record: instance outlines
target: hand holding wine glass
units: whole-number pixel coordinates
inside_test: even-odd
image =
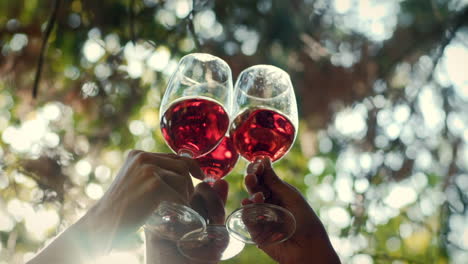
[[[293,88],[288,74],[279,68],[269,65],[257,65],[242,71],[235,85],[233,112],[236,116],[231,126],[230,134],[239,153],[250,162],[254,162],[258,159],[268,159],[274,162],[283,157],[289,150],[293,143],[297,133],[298,119],[296,101]],[[293,215],[287,210],[277,205],[269,203],[247,205],[235,211],[228,217],[227,226],[230,232],[239,239],[247,243],[262,245],[280,243],[286,240],[295,233],[295,221]],[[261,195],[270,199],[272,194],[265,190]]]
[[[322,223],[301,193],[297,189],[280,179],[273,169],[269,159],[259,159],[258,161],[249,165],[247,169],[247,174],[245,178],[245,184],[249,193],[252,198],[243,200],[241,204],[246,205],[265,202],[277,205],[283,207],[293,214],[296,221],[296,232],[287,240],[281,243],[262,245],[258,247],[279,263],[308,263],[312,260],[317,263],[340,263],[339,259],[331,244],[325,229]],[[260,193],[270,193],[269,197],[264,200]],[[248,226],[246,228],[255,229],[255,226]],[[249,230],[254,234],[256,230]]]
[[[177,156],[173,154],[159,153],[153,153],[136,150],[129,151],[129,153],[125,162],[114,180],[102,198],[88,211],[86,219],[94,219],[90,222],[94,225],[95,233],[102,231],[103,235],[100,237],[107,237],[113,241],[118,240],[128,234],[135,232],[143,223],[159,204],[168,201],[187,205],[194,189],[190,175],[200,175],[202,173],[196,162],[190,159]],[[111,246],[104,242],[100,245],[107,246]]]
[[[97,257],[106,253],[127,239],[129,235],[137,231],[152,212],[164,201],[169,201],[187,205],[194,190],[190,175],[201,175],[202,171],[194,160],[165,153],[153,153],[131,150],[118,173],[102,198],[75,223],[59,235],[27,263],[36,264],[63,263],[94,263]]]
[[[227,63],[219,58],[208,54],[195,53],[184,56],[180,61],[176,70],[171,77],[161,102],[160,111],[160,123],[162,135],[171,149],[180,156],[191,158],[197,158],[209,152],[218,145],[226,133],[229,126],[229,113],[231,108],[232,90],[232,82],[231,71]],[[178,240],[183,234],[175,230],[182,225],[187,226],[187,223],[191,225],[198,223],[206,228],[205,222],[198,214],[188,207],[177,204],[163,203],[149,220],[146,226],[157,231],[163,236],[174,241]],[[198,175],[192,175],[199,178],[205,177]],[[187,217],[191,221],[186,221]]]

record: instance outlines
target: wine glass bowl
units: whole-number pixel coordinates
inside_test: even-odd
[[[205,97],[210,98],[218,102],[227,109],[231,109],[232,101],[232,74],[229,65],[221,59],[212,55],[203,53],[193,53],[185,56],[181,59],[175,71],[171,76],[168,82],[167,88],[161,101],[160,114],[161,116],[173,102],[177,101],[184,97]]]
[[[285,116],[275,111],[264,108],[249,108],[238,115],[233,122],[231,128],[231,135],[235,143],[235,147],[244,158],[253,163],[258,157],[269,157],[274,162],[284,156],[290,148],[294,141],[296,133],[296,130],[292,122]]]
[[[212,149],[217,146],[229,127],[229,117],[226,110],[222,106],[216,102],[202,97],[188,98],[182,98],[172,104],[166,111],[161,119],[161,129],[163,136],[167,143],[177,154],[188,156],[194,158],[204,155]]]
[[[200,157],[216,147],[227,131],[229,126],[229,116],[232,105],[232,76],[231,71],[227,63],[217,57],[208,54],[194,53],[185,56],[181,59],[175,71],[169,81],[160,106],[161,131],[166,142],[175,153],[194,158]]]
[[[298,120],[297,108],[295,96],[292,84],[289,75],[284,71],[274,66],[268,65],[257,65],[244,70],[240,75],[236,83],[234,97],[233,112],[236,117],[232,123],[230,130],[230,134],[239,153],[250,162],[254,162],[257,157],[268,157],[274,162],[281,158],[287,153],[294,142],[297,134]]]
[[[233,113],[236,114],[243,112],[245,109],[258,107],[263,108],[267,108],[279,111],[289,117],[294,127],[298,127],[298,119],[296,99],[293,87],[288,73],[277,67],[270,65],[256,65],[246,69],[240,73],[238,80],[236,82],[234,96],[235,102],[233,105]]]
[[[163,201],[148,219],[145,225],[145,228],[162,238],[173,241],[177,241],[186,234],[193,231],[206,229],[206,222],[197,212],[190,208],[179,204]]]

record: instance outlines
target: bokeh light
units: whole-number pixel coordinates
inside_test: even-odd
[[[465,19],[459,29],[453,24],[468,7],[468,1],[370,0],[260,1],[229,1],[153,0],[135,1],[134,16],[130,17],[129,0],[90,5],[78,0],[68,2],[69,8],[62,10],[49,39],[37,98],[32,100],[30,95],[46,21],[52,10],[40,1],[20,1],[0,5],[3,29],[0,39],[0,263],[24,263],[58,233],[74,222],[102,197],[117,174],[130,150],[137,149],[154,152],[170,152],[159,131],[159,104],[169,79],[181,57],[192,52],[207,52],[222,57],[230,64],[235,78],[245,67],[260,63],[273,64],[290,72],[295,88],[301,115],[298,140],[286,157],[274,165],[277,172],[286,181],[298,187],[323,222],[343,263],[465,263],[468,258],[468,219],[466,194],[468,189],[468,78],[465,65],[468,60],[468,38]],[[242,183],[246,163],[241,161],[229,177],[230,190],[226,211],[231,212],[247,194]],[[97,263],[144,263],[142,238],[129,245],[139,249],[113,252],[99,259]],[[250,263],[253,257],[258,263],[273,263],[254,247],[245,247],[240,255],[225,263]]]

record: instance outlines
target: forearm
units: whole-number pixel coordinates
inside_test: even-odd
[[[324,246],[317,246],[314,248],[310,248],[298,254],[296,261],[292,262],[288,259],[288,260],[278,262],[281,264],[292,264],[290,263],[301,264],[315,263],[326,264],[341,264],[340,260],[333,248]]]
[[[93,209],[92,209],[77,222],[68,228],[54,239],[55,240],[41,250],[35,257],[28,262],[28,264],[46,264],[53,263],[76,264],[86,263],[104,253],[110,248],[109,236],[104,229],[103,224],[93,218]]]
[[[162,240],[156,237],[146,233],[146,264],[189,264],[189,261],[186,259],[178,252],[177,247],[175,242],[166,240]]]
[[[298,245],[298,259],[297,264],[315,263],[332,264],[340,264],[341,262],[330,241],[329,238],[324,229],[323,230],[319,230],[314,234],[308,237],[308,238],[303,245]],[[287,263],[279,263],[282,264],[289,264]]]
[[[44,264],[55,263],[78,264],[84,263],[91,258],[93,254],[88,247],[86,240],[86,236],[81,229],[79,222],[62,233],[51,243],[39,252],[36,257],[29,261],[28,264]]]

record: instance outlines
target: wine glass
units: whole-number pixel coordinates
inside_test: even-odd
[[[207,54],[195,53],[184,56],[181,60],[176,71],[172,76],[162,100],[160,110],[160,123],[163,136],[166,142],[173,151],[179,155],[193,158],[197,158],[209,152],[216,147],[225,134],[229,126],[229,114],[232,104],[232,80],[231,71],[227,63],[217,57]]]
[[[236,83],[235,88],[233,111],[235,118],[231,126],[230,133],[237,151],[250,163],[260,158],[269,158],[273,163],[285,155],[291,147],[297,134],[298,122],[297,106],[293,87],[289,76],[285,71],[270,65],[257,65],[246,69],[241,73]],[[233,212],[226,221],[229,232],[235,237],[246,243],[261,245],[279,243],[288,239],[295,231],[295,219],[289,211],[279,206],[265,203],[247,205]],[[266,198],[272,198],[270,193],[265,193]]]
[[[217,146],[223,138],[227,131],[230,123],[229,115],[232,104],[232,73],[226,62],[219,58],[209,54],[199,53],[194,53],[185,56],[181,59],[175,71],[171,77],[161,102],[160,111],[160,124],[163,137],[170,148],[178,155],[191,158],[197,158],[209,152]],[[164,238],[176,241],[187,232],[187,228],[194,230],[204,230],[206,225],[203,219],[194,211],[188,207],[167,202],[162,202],[158,209],[151,215],[145,226],[155,231]]]
[[[236,239],[232,239],[225,225],[213,224],[207,223],[206,229],[202,230],[196,230],[185,235],[178,241],[178,248],[182,255],[193,261],[208,263],[229,259],[240,253],[246,244]],[[204,181],[213,186],[216,181],[222,178],[230,172],[234,167],[238,160],[239,156],[230,137],[226,136],[216,148],[209,153],[196,159],[205,175]]]

